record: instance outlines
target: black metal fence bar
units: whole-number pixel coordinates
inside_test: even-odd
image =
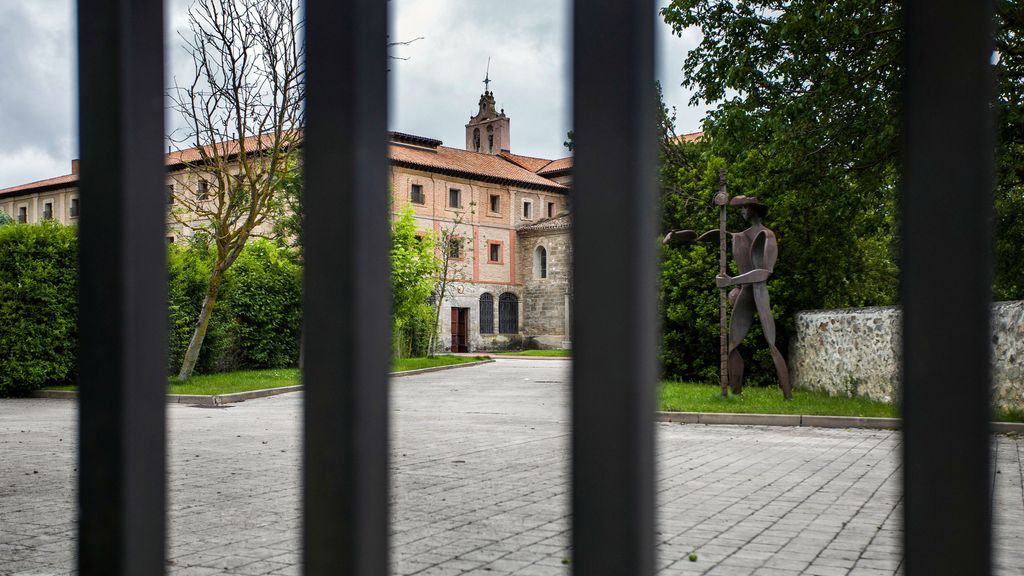
[[[574,9],[573,56],[575,150],[574,189],[580,191],[574,201],[574,285],[576,310],[574,314],[572,502],[573,573],[588,576],[617,575],[644,576],[654,573],[653,444],[656,372],[656,292],[655,103],[653,61],[654,2],[647,0],[576,0]]]
[[[387,146],[386,34],[387,24],[386,3],[379,0],[306,0],[307,91],[307,125],[305,143],[305,220],[304,381],[305,387],[304,519],[303,531],[305,573],[311,575],[356,576],[385,575],[389,569],[388,552],[388,367],[390,355]]]
[[[907,575],[982,575],[991,573],[991,493],[989,439],[990,389],[991,210],[993,177],[992,52],[992,0],[973,2],[943,1],[912,1],[905,4],[906,46],[904,97],[905,161],[903,188],[903,209],[904,405],[905,558]]]
[[[161,0],[110,1],[80,0],[78,4],[79,103],[81,163],[80,278],[80,433],[78,570],[81,575],[161,575],[165,568],[165,497],[166,289],[165,212],[163,146],[163,8]]]

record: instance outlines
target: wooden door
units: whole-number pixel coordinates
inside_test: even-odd
[[[469,308],[453,308],[451,310],[452,314],[451,321],[451,352],[469,352],[468,341]]]

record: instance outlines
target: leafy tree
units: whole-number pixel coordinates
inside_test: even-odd
[[[997,152],[997,182],[995,206],[996,217],[995,274],[994,292],[997,299],[1024,299],[1024,225],[1024,42],[1024,2],[1018,0],[996,2],[996,47],[999,57],[996,67],[999,117],[997,127],[1000,147]]]
[[[734,191],[764,198],[772,209],[774,227],[782,231],[778,277],[799,277],[799,283],[787,287],[783,299],[800,308],[886,304],[895,298],[897,238],[901,56],[900,4],[894,0],[711,0],[676,0],[662,10],[663,19],[678,33],[697,26],[704,40],[684,61],[684,85],[694,90],[693,103],[722,101],[705,120],[705,136],[713,153],[729,162],[731,175],[746,169],[758,177],[747,186],[733,185]],[[1024,204],[1021,181],[1024,170],[1024,56],[1020,40],[1024,29],[1024,2],[1005,0],[996,4],[998,101],[1000,142],[996,196],[996,297],[1024,299],[1024,273],[1018,263],[1024,260]]]
[[[435,270],[434,287],[432,295],[433,313],[430,342],[427,349],[429,355],[438,350],[441,311],[445,298],[454,298],[458,282],[466,277],[464,257],[467,241],[464,235],[463,225],[468,215],[471,220],[475,212],[475,202],[469,202],[468,211],[460,211],[451,221],[441,225],[435,250],[437,262]]]
[[[429,300],[434,288],[434,279],[439,267],[439,261],[435,254],[434,241],[430,236],[417,235],[413,209],[407,205],[393,221],[392,226],[390,259],[393,296],[392,305],[394,352],[398,358],[426,352],[430,335],[429,329],[432,325],[432,307]]]
[[[13,218],[3,210],[0,210],[0,227],[5,225],[14,223]]]
[[[665,21],[678,33],[695,25],[704,35],[703,41],[684,61],[684,84],[694,90],[694,103],[722,101],[705,119],[703,141],[689,144],[666,136],[662,144],[663,225],[667,228],[717,228],[712,200],[718,168],[727,166],[729,195],[755,195],[770,206],[766,224],[778,235],[780,257],[769,285],[775,316],[780,319],[779,345],[785,350],[793,328],[792,314],[803,309],[892,304],[897,294],[897,205],[900,17],[896,2],[865,0],[796,0],[780,3],[761,0],[712,1],[676,0],[661,11]],[[713,282],[716,250],[705,246],[666,246],[663,292],[666,312],[664,350],[666,370],[673,375],[711,380],[718,369],[716,294]],[[768,355],[758,343],[760,330],[757,326],[748,337],[755,347],[748,370],[751,380],[774,377]],[[731,214],[729,229],[741,229],[745,225]]]

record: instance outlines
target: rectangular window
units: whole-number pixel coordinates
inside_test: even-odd
[[[554,217],[555,207],[555,203],[551,202],[547,202],[547,217],[550,218]]]
[[[170,205],[174,204],[174,191],[175,189],[173,184],[167,184],[167,204]]]
[[[500,213],[500,196],[496,194],[491,194],[489,197],[489,207],[491,213]]]
[[[44,204],[43,217],[44,220],[51,220],[53,217],[53,206],[52,202],[48,202]]]
[[[462,259],[462,242],[460,238],[451,238],[448,243],[448,252],[449,258],[454,259]]]
[[[454,208],[462,208],[461,199],[461,190],[453,188],[449,189],[449,207]]]
[[[79,202],[80,202],[79,198],[72,198],[70,202],[69,217],[73,218],[77,218],[79,215],[80,206]]]
[[[175,242],[175,238],[172,236],[166,236],[166,244],[171,244]]]
[[[209,183],[205,180],[200,180],[198,184],[198,190],[197,195],[199,200],[207,200],[209,197]]]
[[[488,261],[491,263],[501,263],[502,250],[502,246],[500,242],[492,241],[488,243]]]
[[[532,201],[524,201],[523,206],[523,219],[532,219]]]
[[[416,204],[425,204],[425,198],[422,185],[416,184],[411,184],[410,201]]]
[[[27,207],[18,207],[18,215],[17,219],[18,223],[24,224],[27,223]]]

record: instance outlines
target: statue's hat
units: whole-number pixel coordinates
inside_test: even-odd
[[[735,206],[748,206],[757,209],[763,217],[767,212],[767,206],[762,203],[755,197],[740,195],[730,199],[730,205]]]

